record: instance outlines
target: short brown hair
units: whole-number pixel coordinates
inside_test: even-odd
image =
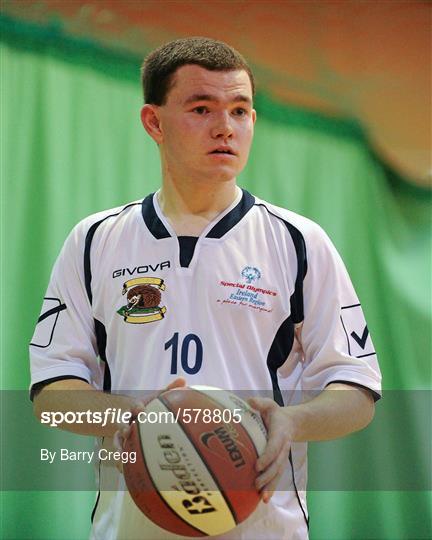
[[[173,75],[178,68],[184,65],[193,64],[203,67],[209,70],[218,71],[245,70],[250,78],[253,95],[255,91],[255,84],[252,72],[244,57],[232,47],[223,42],[204,37],[189,37],[175,40],[167,43],[156,49],[147,56],[142,67],[142,81],[145,103],[162,105],[166,102],[167,96],[172,84]]]

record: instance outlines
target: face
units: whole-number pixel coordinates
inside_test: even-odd
[[[164,169],[164,173],[174,178],[182,178],[215,181],[226,181],[233,180],[246,164],[253,136],[253,130],[256,114],[252,107],[252,90],[248,74],[244,70],[224,71],[210,71],[196,65],[186,65],[179,68],[174,75],[173,84],[163,106],[145,105],[142,111],[142,118],[144,126],[160,147]]]

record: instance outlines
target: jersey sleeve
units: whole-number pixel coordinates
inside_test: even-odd
[[[304,318],[301,330],[301,343],[304,355],[303,387],[305,391],[321,390],[333,382],[342,382],[365,387],[371,390],[376,400],[380,397],[381,387],[381,375],[374,347],[361,306],[341,257],[323,230],[317,226],[310,239],[306,242],[307,270],[303,285]]]
[[[101,385],[103,369],[98,359],[97,342],[95,332],[95,325],[89,300],[86,292],[83,265],[86,226],[81,222],[72,231],[68,237],[53,268],[47,291],[30,345],[31,389],[40,383],[69,378],[81,378],[99,389]]]

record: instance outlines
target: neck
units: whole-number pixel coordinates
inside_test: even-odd
[[[161,209],[173,228],[177,235],[199,236],[204,228],[229,206],[231,205],[236,196],[236,184],[235,179],[230,181],[210,183],[205,181],[201,183],[184,181],[177,181],[172,178],[164,178],[158,199]]]

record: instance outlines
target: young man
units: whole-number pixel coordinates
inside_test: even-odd
[[[221,538],[256,540],[306,539],[308,535],[306,500],[306,442],[336,438],[366,427],[374,415],[374,400],[380,392],[380,371],[361,308],[340,257],[322,229],[309,220],[254,197],[236,186],[236,178],[247,162],[256,116],[253,106],[254,82],[252,73],[242,56],[226,44],[205,38],[189,38],[168,43],[149,55],[142,70],[145,101],[141,114],[143,126],[159,147],[162,169],[162,189],[130,205],[93,215],[79,223],[70,234],[56,263],[31,347],[32,391],[36,411],[102,411],[110,406],[129,411],[138,405],[126,392],[180,386],[187,384],[209,384],[229,390],[261,391],[274,397],[255,397],[250,402],[260,411],[268,430],[268,444],[257,464],[257,485],[263,501],[251,517]],[[178,538],[152,524],[132,503],[119,470],[100,464],[101,491],[93,518],[93,539],[161,539]],[[91,423],[64,427],[73,431],[102,437],[108,448],[119,425],[99,426]],[[118,491],[103,490],[109,479]]]

